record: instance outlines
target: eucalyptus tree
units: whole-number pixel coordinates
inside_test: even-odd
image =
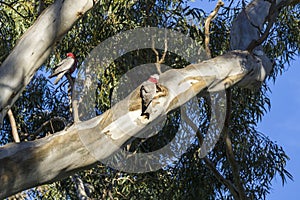
[[[227,1],[210,25],[210,34],[205,33],[206,22],[210,14],[199,8],[191,8],[186,1],[104,1],[80,0],[75,3],[70,0],[62,1],[8,1],[0,1],[1,26],[0,109],[2,122],[0,157],[1,185],[0,196],[5,197],[32,187],[38,186],[22,195],[44,198],[73,198],[85,196],[104,199],[115,198],[122,199],[159,198],[166,195],[173,199],[210,199],[214,198],[231,199],[264,199],[270,190],[272,180],[278,173],[284,184],[286,177],[292,178],[285,168],[288,158],[283,149],[257,130],[256,125],[271,105],[267,95],[269,89],[264,80],[270,78],[275,79],[299,50],[299,2],[295,0],[269,1],[255,0],[250,3]],[[68,88],[66,81],[55,88],[46,77],[47,72],[68,52],[73,52],[82,64],[73,88]],[[139,85],[151,73],[160,73],[160,90],[156,100],[156,112],[147,120],[140,118],[141,102],[139,94]],[[21,144],[5,144],[12,142],[11,125],[6,115],[9,108],[14,112]],[[72,100],[79,99],[80,122],[73,123],[69,91],[72,90]],[[161,154],[150,154],[168,145],[173,156]],[[220,127],[214,127],[213,119],[218,121],[217,115],[224,115]],[[135,69],[149,63],[154,63],[149,71]],[[154,128],[157,134],[144,138],[138,136],[152,133]],[[204,52],[205,48],[209,49],[212,58]],[[175,154],[185,147],[183,154]],[[145,161],[141,155],[149,155]],[[90,80],[93,84],[91,89],[88,84]]]

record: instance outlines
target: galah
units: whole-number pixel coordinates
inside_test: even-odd
[[[152,107],[149,105],[151,104],[153,99],[156,94],[157,90],[157,86],[159,78],[159,75],[157,74],[153,74],[155,75],[151,75],[149,79],[147,81],[143,82],[141,87],[140,90],[140,96],[142,99],[142,111],[141,116],[146,116],[148,120],[152,111]]]
[[[57,84],[62,77],[67,73],[68,73],[72,74],[75,70],[77,66],[77,62],[75,57],[73,53],[67,53],[67,58],[66,58],[56,65],[56,67],[54,71],[49,77],[50,78],[57,76],[57,77],[54,82],[54,84]]]

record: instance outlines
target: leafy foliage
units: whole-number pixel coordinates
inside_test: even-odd
[[[265,52],[267,52],[269,57],[274,60],[274,66],[272,75],[270,77],[275,81],[277,74],[281,74],[285,69],[286,71],[285,65],[290,63],[290,62],[295,56],[299,55],[300,41],[300,37],[298,33],[300,22],[299,23],[300,16],[299,11],[300,13],[300,5],[298,4],[293,7],[288,7],[283,9],[278,18],[272,31],[270,31],[270,35],[265,43]]]

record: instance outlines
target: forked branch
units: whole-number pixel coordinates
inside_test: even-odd
[[[162,56],[160,59],[158,51],[155,48],[155,44],[153,36],[152,39],[152,49],[156,56],[156,62],[155,64],[158,72],[159,74],[163,73],[161,71],[161,66],[160,64],[164,63],[167,52],[168,47],[167,38],[167,33],[165,30],[164,45],[164,51]]]

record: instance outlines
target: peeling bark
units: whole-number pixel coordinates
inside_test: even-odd
[[[98,161],[106,158],[118,150],[126,141],[130,140],[131,136],[137,135],[151,123],[161,116],[182,105],[199,92],[204,90],[211,91],[215,91],[222,90],[240,82],[246,76],[253,76],[248,72],[259,72],[263,67],[256,59],[247,52],[239,51],[235,51],[195,65],[190,65],[183,69],[174,70],[170,70],[160,75],[160,83],[163,87],[172,92],[160,97],[156,99],[157,103],[156,112],[148,121],[140,121],[141,108],[137,107],[129,111],[132,103],[140,102],[139,96],[135,95],[136,91],[107,111],[103,114],[88,121],[81,122],[65,130],[55,134],[49,137],[30,142],[24,142],[17,144],[10,144],[0,147],[0,198],[6,197],[15,193],[32,187],[64,178],[84,168],[88,168],[98,163]],[[94,149],[93,154],[87,149]],[[254,78],[253,82],[261,81]],[[129,117],[134,120],[129,121]],[[82,140],[84,137],[84,145]]]
[[[45,138],[30,142],[24,142],[17,144],[10,144],[0,147],[0,199],[21,191],[39,185],[59,180],[85,168],[89,168],[98,163],[99,160],[107,158],[134,135],[138,135],[150,123],[161,116],[182,105],[201,91],[220,91],[235,85],[246,87],[259,84],[265,79],[271,68],[266,57],[257,57],[246,51],[237,50],[215,58],[193,65],[188,66],[184,69],[170,70],[160,75],[160,82],[166,93],[157,98],[156,113],[147,121],[141,121],[139,118],[141,111],[139,104],[140,98],[137,94],[138,88],[126,98],[100,116],[84,122],[80,122],[65,130]],[[37,21],[22,38],[0,68],[0,118],[4,116],[38,68],[49,55],[54,44],[72,25],[78,17],[78,13],[83,13],[93,6],[93,1],[85,0],[77,1],[75,5],[72,0],[58,0],[40,16]],[[247,30],[247,26],[252,26],[253,21],[246,23],[246,27],[242,24],[243,20],[237,19],[233,26],[232,38],[239,36],[231,44],[232,49],[245,49],[251,40],[260,38],[258,33],[253,29],[253,35],[245,35],[242,29]],[[258,10],[265,16],[270,7],[252,3],[245,11],[241,18],[250,17],[251,21],[259,15]],[[261,28],[266,19],[259,17],[260,21],[254,23]],[[134,119],[128,128],[128,117]],[[93,155],[88,149],[94,149]],[[250,11],[257,14],[250,16]],[[252,2],[269,2],[256,0]],[[85,137],[85,144],[81,141]],[[43,35],[36,33],[43,32]]]

